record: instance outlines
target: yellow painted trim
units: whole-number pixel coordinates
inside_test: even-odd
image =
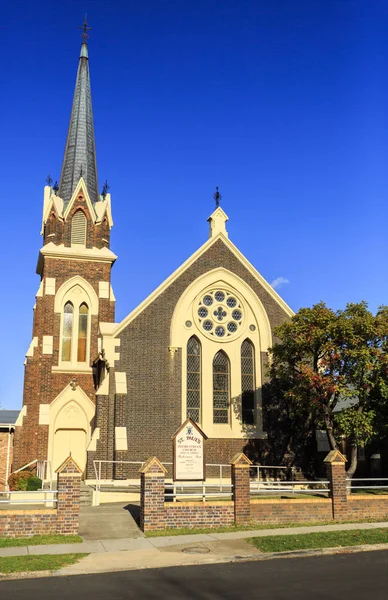
[[[85,198],[90,214],[90,215],[94,222],[96,222],[96,214],[89,196],[87,189],[86,183],[83,177],[81,177],[77,185],[69,202],[63,215],[64,219],[66,220],[69,214],[73,204],[79,194],[81,190]]]

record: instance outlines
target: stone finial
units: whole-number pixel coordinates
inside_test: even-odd
[[[241,453],[236,453],[233,457],[231,461],[231,465],[245,465],[247,466],[252,465],[252,461],[243,453],[239,452]]]
[[[343,464],[347,462],[347,458],[338,450],[331,450],[325,458],[323,462],[325,463],[338,464]]]
[[[70,455],[58,468],[55,472],[59,474],[66,473],[77,473],[82,474],[83,471],[73,459]]]
[[[139,473],[143,474],[148,473],[152,471],[156,473],[158,473],[167,474],[167,470],[161,463],[158,458],[154,456],[155,457],[150,457],[143,465],[139,471]]]
[[[226,229],[226,222],[228,221],[228,217],[221,207],[219,205],[208,219],[209,225],[209,238],[215,237],[221,232],[225,237],[229,237]]]

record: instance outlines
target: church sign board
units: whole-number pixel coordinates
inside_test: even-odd
[[[173,477],[174,481],[202,481],[206,479],[205,468],[205,458],[204,443],[207,439],[206,435],[192,419],[188,418],[179,428],[173,436]]]

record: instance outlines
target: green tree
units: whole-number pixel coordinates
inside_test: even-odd
[[[303,308],[275,331],[278,341],[270,351],[271,357],[270,375],[283,388],[286,401],[292,403],[297,418],[307,411],[314,428],[325,428],[331,449],[338,449],[341,438],[345,435],[350,446],[350,459],[348,475],[353,476],[357,466],[357,447],[366,442],[377,432],[382,415],[387,408],[388,382],[387,340],[388,336],[388,307],[381,307],[375,317],[369,310],[366,303],[348,304],[344,310],[333,311],[322,302],[310,308]]]

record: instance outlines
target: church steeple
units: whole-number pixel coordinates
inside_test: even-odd
[[[60,180],[59,195],[64,201],[65,205],[69,202],[82,175],[86,183],[88,194],[93,204],[100,200],[98,192],[97,170],[91,95],[87,40],[89,29],[85,17],[82,36],[83,40],[80,55],[76,82],[71,114]]]

